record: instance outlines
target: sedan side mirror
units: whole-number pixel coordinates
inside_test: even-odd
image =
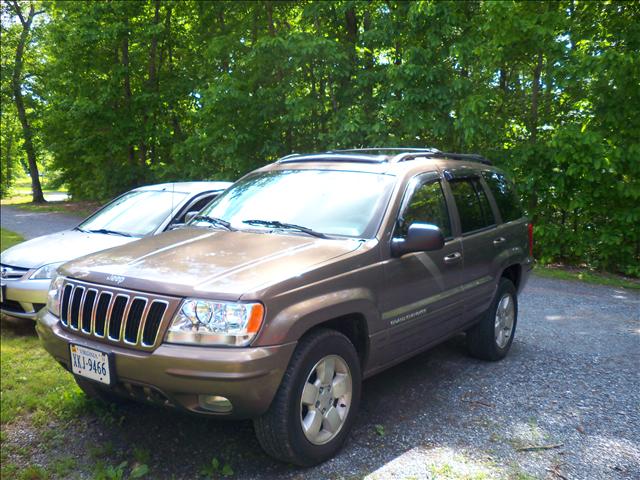
[[[393,238],[391,242],[391,252],[394,257],[400,257],[409,253],[427,251],[434,251],[443,248],[444,244],[444,237],[440,229],[435,225],[423,223],[413,223],[409,226],[406,238]]]
[[[194,217],[198,215],[199,212],[197,211],[191,211],[185,214],[185,223],[189,223]]]

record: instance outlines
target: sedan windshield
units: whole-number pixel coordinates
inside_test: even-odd
[[[380,223],[381,213],[387,204],[394,182],[390,175],[362,172],[326,170],[278,170],[253,174],[237,182],[207,207],[201,213],[192,223],[196,225],[211,225],[211,221],[205,222],[205,218],[226,222],[233,229],[256,229],[283,230],[320,237],[331,235],[364,238],[372,238]]]
[[[78,230],[101,233],[130,236],[143,236],[153,233],[183,200],[187,194],[182,192],[141,190],[128,192],[115,200],[78,226]]]

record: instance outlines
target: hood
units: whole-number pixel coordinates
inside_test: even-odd
[[[25,268],[36,268],[46,264],[68,261],[85,255],[134,241],[136,238],[115,235],[81,232],[77,230],[67,230],[56,233],[39,237],[23,242],[4,251],[0,255],[0,263],[8,265]]]
[[[145,238],[139,241],[80,259],[65,265],[61,272],[65,275],[95,283],[161,294],[237,300],[242,295],[293,277],[299,276],[322,263],[357,249],[362,242],[355,240],[330,240],[298,235],[237,231],[207,230],[199,228],[184,228]]]

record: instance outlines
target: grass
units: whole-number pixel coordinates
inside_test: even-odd
[[[29,414],[34,424],[44,424],[49,418],[63,414],[70,415],[85,403],[84,397],[70,375],[63,369],[41,348],[32,323],[9,324],[9,320],[3,320],[1,327],[0,354],[2,359],[1,380],[1,405],[0,422],[3,426]],[[2,251],[20,242],[24,239],[16,233],[0,228],[0,242]]]
[[[86,400],[68,372],[59,366],[51,356],[40,347],[38,338],[33,332],[33,325],[28,324],[23,327],[10,326],[7,319],[1,326],[0,354],[2,358],[2,389],[1,393],[2,407],[0,417],[0,422],[3,426],[27,415],[34,426],[44,426],[51,418],[73,416],[86,407]]]
[[[640,280],[637,280],[612,274],[596,272],[583,268],[569,267],[554,265],[536,265],[534,272],[537,275],[546,278],[550,278],[563,280],[580,281],[591,284],[597,284],[619,288],[634,289],[640,290]]]
[[[18,234],[9,230],[0,227],[0,251],[11,247],[23,241],[25,239]]]
[[[24,210],[39,212],[47,212],[64,213],[81,217],[86,217],[92,213],[101,206],[101,202],[89,201],[75,201],[71,200],[57,201],[49,201],[43,204],[37,204],[32,202],[31,187],[31,181],[29,177],[25,177],[16,180],[9,196],[0,200],[0,204],[14,206]],[[46,199],[47,194],[62,193],[67,193],[65,188],[53,190],[44,188],[42,189]]]

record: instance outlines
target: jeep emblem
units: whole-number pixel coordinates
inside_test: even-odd
[[[117,284],[121,284],[125,279],[125,277],[123,276],[114,275],[110,275],[106,277],[106,280]]]

